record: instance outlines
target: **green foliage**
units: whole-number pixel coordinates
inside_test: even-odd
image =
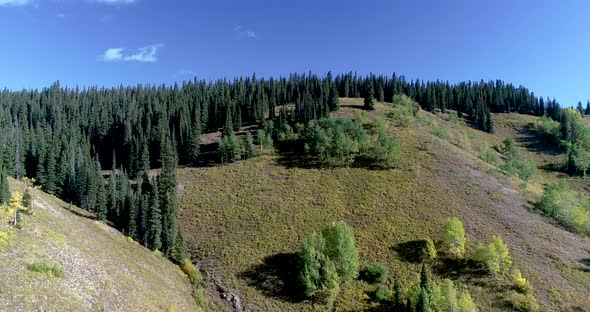
[[[464,254],[465,250],[465,245],[466,239],[464,230],[461,221],[456,217],[451,217],[446,219],[444,226],[443,238],[442,239],[443,250],[450,255],[457,258],[462,258]]]
[[[371,284],[383,283],[387,280],[389,272],[388,268],[384,265],[380,263],[365,263],[360,273],[360,278]]]
[[[200,272],[197,268],[190,260],[191,259],[185,258],[181,263],[180,267],[182,271],[186,274],[189,280],[192,285],[198,288],[199,287],[201,282],[202,282],[202,277]]]
[[[544,212],[556,219],[565,226],[579,233],[590,233],[590,200],[586,195],[576,192],[570,189],[565,181],[559,181],[547,186],[542,199],[538,206]]]
[[[299,254],[300,260],[302,264],[302,270],[300,274],[300,281],[306,296],[311,297],[319,303],[330,305],[339,292],[339,286],[340,282],[348,282],[357,277],[358,273],[358,253],[354,244],[354,238],[352,230],[349,226],[342,222],[336,223],[329,224],[320,234],[313,233],[304,240],[302,249]]]
[[[389,167],[393,167],[399,165],[400,160],[401,156],[400,145],[393,136],[382,133],[380,133],[376,141],[372,150],[372,154],[374,159],[379,163],[384,166]]]
[[[325,247],[325,253],[335,265],[337,273],[341,278],[343,282],[350,282],[358,276],[359,256],[355,244],[353,230],[350,226],[343,222],[333,222],[326,227],[322,232],[322,236],[324,237],[326,242]]]
[[[480,147],[480,158],[484,160],[486,162],[492,165],[496,166],[500,164],[500,158],[496,152],[491,148],[483,143],[482,143]]]
[[[512,138],[508,138],[503,142],[504,146],[502,152],[506,158],[505,163],[501,167],[504,171],[510,175],[514,175],[518,174],[521,179],[528,181],[535,175],[537,170],[536,166],[536,162],[532,159],[523,160],[523,159],[518,150],[514,144]]]
[[[430,282],[430,273],[427,268],[425,263],[422,263],[422,265],[420,275],[420,287],[423,289],[429,290],[431,285]]]
[[[7,179],[7,175],[4,169],[4,165],[0,160],[0,205],[9,203],[10,197],[10,192],[8,183]],[[0,157],[1,155],[2,157],[1,151],[0,152]]]
[[[310,122],[306,129],[303,139],[308,148],[308,152],[317,157],[323,162],[331,162],[349,164],[353,162],[355,158],[361,151],[367,149],[366,144],[368,144],[368,133],[358,123],[342,118],[326,118],[316,121]]]
[[[444,279],[442,283],[441,290],[441,294],[440,301],[438,305],[442,311],[456,311],[458,308],[457,296],[457,292],[454,284],[452,280],[448,279]]]
[[[517,311],[526,312],[535,312],[540,310],[540,307],[535,297],[531,294],[523,294],[513,291],[508,295],[508,302],[511,306],[513,308]]]
[[[413,100],[404,94],[399,95],[394,95],[393,100],[394,105],[391,111],[388,115],[393,120],[395,125],[399,127],[405,128],[410,126],[414,120],[417,115],[420,108],[418,104]]]
[[[442,127],[438,122],[434,121],[432,124],[432,133],[436,136],[442,139],[447,139],[449,138],[449,134],[444,125]]]
[[[25,208],[30,209],[31,209],[32,205],[32,197],[30,192],[28,188],[26,188],[23,195],[22,200],[22,204]]]
[[[242,146],[232,130],[228,130],[226,135],[223,136],[219,144],[218,150],[220,157],[222,163],[230,163],[239,160],[241,155]]]
[[[528,158],[522,165],[518,174],[519,174],[520,178],[524,180],[524,181],[528,181],[537,174],[537,166],[535,161],[531,158]]]
[[[263,129],[259,129],[258,131],[257,129],[256,140],[256,144],[260,145],[260,151],[262,152],[271,150],[273,145],[272,135],[264,130]]]
[[[471,296],[469,292],[467,290],[463,290],[460,295],[457,303],[458,311],[461,312],[477,312],[477,307],[473,301]]]
[[[45,274],[52,278],[57,277],[63,277],[64,273],[63,269],[62,267],[57,265],[53,265],[40,261],[35,261],[30,264],[27,267],[30,271]]]
[[[486,246],[479,244],[474,248],[473,259],[483,264],[494,277],[498,277],[502,274],[507,274],[510,270],[512,263],[511,257],[507,246],[505,245],[500,237],[494,236],[490,244]]]
[[[535,291],[534,290],[532,286],[527,279],[523,277],[521,272],[517,270],[516,270],[512,276],[514,284],[515,289],[520,293],[525,294],[531,294]]]
[[[537,130],[543,134],[548,138],[554,142],[558,144],[561,140],[561,134],[560,123],[546,116],[541,116],[543,117],[539,117],[535,126]]]
[[[433,241],[431,240],[433,239],[428,238],[426,241],[426,249],[425,253],[428,257],[430,260],[434,260],[437,256],[437,251]]]
[[[242,139],[242,158],[245,159],[249,159],[253,157],[253,145],[254,141],[252,135],[248,132]]]
[[[374,86],[372,80],[369,80],[369,82],[365,91],[364,106],[365,110],[374,110],[375,103],[374,92]]]
[[[376,287],[375,294],[376,299],[380,301],[385,301],[390,299],[392,295],[391,289],[390,291],[386,286],[382,284],[378,284]]]
[[[421,289],[416,306],[416,312],[431,312],[432,310],[430,306],[429,296],[426,289],[425,288],[421,288]]]

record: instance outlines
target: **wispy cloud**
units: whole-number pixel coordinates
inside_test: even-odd
[[[128,61],[132,61],[153,63],[158,61],[157,54],[158,50],[164,46],[163,44],[154,44],[139,48],[135,51],[129,50],[122,48],[111,48],[106,50],[103,54],[98,57],[98,59],[105,62]]]
[[[95,0],[96,2],[101,3],[112,5],[123,5],[132,4],[138,1],[136,0]]]
[[[65,18],[67,15],[64,13],[59,13],[55,15],[57,16],[55,17],[60,18]]]
[[[0,0],[0,6],[23,6],[31,3],[31,0]]]
[[[244,38],[248,38],[253,39],[257,38],[256,32],[255,31],[251,29],[245,28],[241,25],[238,25],[234,27],[234,31],[239,37]]]

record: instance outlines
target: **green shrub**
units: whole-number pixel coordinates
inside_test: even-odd
[[[186,274],[189,279],[190,283],[196,287],[199,287],[202,280],[202,277],[200,272],[196,267],[189,259],[185,259],[180,266],[183,272]]]
[[[466,239],[465,234],[462,223],[457,217],[451,217],[446,219],[444,226],[444,230],[443,234],[442,243],[444,250],[448,254],[457,258],[461,258],[465,251],[465,245]]]
[[[561,139],[560,124],[559,122],[545,116],[541,116],[537,121],[536,126],[537,130],[544,134],[549,138],[555,143],[559,143]]]
[[[492,165],[497,166],[500,164],[500,158],[496,152],[493,149],[486,145],[482,143],[480,147],[480,158],[484,160],[486,162]]]
[[[386,266],[380,263],[366,263],[363,267],[360,273],[360,278],[365,281],[371,284],[383,283],[387,280],[389,271]]]
[[[63,268],[57,265],[54,265],[48,264],[44,262],[38,261],[34,261],[34,262],[28,265],[27,268],[31,271],[39,273],[45,274],[52,278],[55,277],[63,277],[64,273]]]
[[[432,133],[436,136],[442,139],[447,139],[449,138],[449,134],[445,128],[445,127],[438,124],[439,123],[435,121],[432,125]]]
[[[458,307],[458,311],[461,312],[475,312],[477,311],[477,307],[473,301],[471,296],[469,292],[467,290],[463,290],[465,291],[462,291],[459,297],[457,305]]]
[[[375,143],[372,151],[374,159],[381,164],[388,167],[393,167],[398,165],[400,161],[400,146],[395,137],[382,133],[380,133]]]
[[[529,181],[531,178],[535,176],[537,171],[537,167],[536,162],[532,159],[527,159],[524,163],[520,169],[519,174],[520,178],[525,181]]]
[[[540,307],[535,297],[531,294],[521,294],[513,290],[508,296],[508,302],[515,310],[525,312],[534,312],[539,311]]]
[[[380,301],[385,301],[390,299],[392,295],[392,294],[391,290],[386,287],[386,286],[382,284],[378,284],[376,287],[375,294],[376,299]]]
[[[556,219],[565,226],[579,233],[590,233],[590,201],[588,197],[572,190],[568,186],[563,180],[556,183],[551,184],[546,187],[542,200],[537,207],[543,211]]]
[[[433,239],[428,238],[426,241],[426,251],[425,253],[431,261],[437,257],[437,251],[433,241],[431,240]]]

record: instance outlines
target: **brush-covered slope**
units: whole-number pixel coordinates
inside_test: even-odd
[[[33,200],[32,215],[22,215],[20,229],[14,229],[8,239],[10,245],[0,253],[0,311],[199,311],[191,295],[191,286],[182,272],[173,263],[141,246],[107,225],[78,215],[86,213],[78,208],[70,206],[54,197],[37,190],[31,190]],[[23,184],[11,180],[12,191],[23,192]]]
[[[472,242],[488,242],[493,235],[500,235],[509,247],[515,264],[532,284],[543,309],[555,310],[582,303],[590,291],[590,272],[581,262],[588,257],[589,247],[587,240],[556,225],[549,219],[533,211],[532,203],[542,194],[542,185],[535,179],[528,186],[517,179],[506,177],[496,168],[477,158],[480,144],[499,144],[504,138],[501,133],[493,135],[474,130],[460,123],[452,123],[421,111],[418,122],[406,129],[390,128],[401,144],[402,158],[399,168],[388,170],[372,170],[364,168],[303,168],[290,166],[281,155],[263,156],[229,165],[206,168],[185,168],[179,170],[179,193],[180,216],[192,254],[204,273],[209,294],[222,290],[239,296],[246,311],[309,311],[313,306],[296,295],[297,272],[293,272],[296,256],[304,237],[314,231],[319,231],[329,222],[343,220],[353,227],[362,261],[380,261],[398,276],[403,287],[409,286],[420,270],[420,263],[404,252],[415,243],[428,238],[440,239],[442,225],[446,217],[455,215],[463,221],[468,239]],[[471,274],[436,262],[432,265],[435,279],[448,277],[467,287],[481,311],[511,310],[505,301],[511,288],[490,277]],[[378,308],[370,296],[375,287],[357,279],[342,288],[334,307],[336,311],[360,311]],[[337,114],[352,118],[359,110],[362,99],[342,99],[343,107]],[[389,107],[378,102],[377,111],[368,113],[369,118],[382,117]]]

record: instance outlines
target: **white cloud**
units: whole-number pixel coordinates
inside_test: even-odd
[[[136,2],[136,0],[95,0],[96,2],[101,3],[112,5],[121,5],[132,4]]]
[[[254,30],[245,28],[241,25],[238,25],[233,28],[234,32],[237,33],[238,37],[243,38],[249,38],[253,39],[257,38],[256,32]]]
[[[67,15],[63,13],[60,13],[56,14],[56,17],[59,18],[65,18],[66,16]]]
[[[157,53],[160,48],[164,46],[163,44],[153,44],[155,45],[150,45],[140,48],[136,51],[125,50],[124,48],[111,48],[106,50],[103,54],[98,57],[98,59],[106,62],[123,61],[132,61],[153,63],[158,60]]]
[[[0,0],[0,6],[22,6],[31,3],[31,0]]]

